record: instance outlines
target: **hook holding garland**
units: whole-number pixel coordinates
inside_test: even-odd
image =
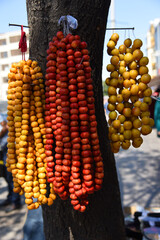
[[[61,24],[63,27],[63,34],[66,35],[70,33],[70,28],[73,29],[77,29],[78,25],[78,23],[77,19],[70,15],[66,15],[68,16],[61,16],[58,22],[59,27]]]

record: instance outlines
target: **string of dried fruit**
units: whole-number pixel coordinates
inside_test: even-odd
[[[14,110],[13,115],[14,119],[15,135],[15,147],[16,147],[15,151],[16,155],[15,154],[16,165],[13,171],[12,171],[14,183],[14,191],[23,194],[22,186],[24,182],[24,177],[25,177],[24,173],[25,171],[25,167],[23,170],[24,165],[23,162],[19,161],[19,156],[20,152],[19,151],[20,147],[19,143],[20,143],[21,130],[22,120],[22,87],[23,81],[22,83],[23,77],[23,71],[24,61],[22,61],[16,64],[13,64],[14,69],[15,77],[15,91]],[[11,68],[11,72],[12,70],[13,68]],[[10,134],[10,130],[9,128],[9,132]]]
[[[109,86],[108,91],[109,97],[108,101],[109,118],[109,137],[111,141],[111,147],[113,152],[115,153],[119,151],[120,147],[124,149],[128,149],[131,145],[136,148],[140,147],[143,141],[141,135],[145,135],[149,134],[152,130],[152,126],[154,125],[154,121],[150,117],[149,106],[151,103],[151,97],[152,91],[148,84],[150,82],[151,78],[148,72],[148,67],[146,66],[148,63],[148,58],[143,56],[143,53],[140,49],[143,43],[140,39],[135,39],[132,44],[131,38],[125,39],[124,44],[121,44],[118,49],[115,47],[119,39],[118,33],[114,33],[111,37],[107,45],[108,49],[107,52],[111,57],[110,62],[111,63],[107,65],[107,69],[110,73],[110,77],[106,79],[106,84]]]
[[[44,121],[45,98],[45,94],[43,80],[43,76],[37,62],[29,60],[27,62],[23,61],[13,65],[10,71],[9,79],[8,110],[8,120],[10,126],[14,122],[13,128],[9,126],[8,151],[8,156],[7,160],[8,168],[12,171],[14,184],[14,191],[23,194],[25,191],[25,201],[28,206],[28,209],[32,209],[36,208],[41,204],[46,204],[51,205],[55,197],[53,189],[53,184],[50,184],[50,192],[49,197],[46,197],[47,192],[46,185],[46,156],[44,147],[46,143],[46,133]],[[15,99],[11,101],[11,92],[15,94]]]
[[[54,110],[56,115],[52,122],[52,130],[53,138],[55,138],[55,148],[52,144],[52,151],[53,157],[50,161],[54,164],[54,157],[55,159],[55,170],[53,167],[53,175],[54,189],[62,199],[66,199],[70,194],[71,202],[75,210],[84,211],[88,203],[87,196],[88,195],[101,188],[103,176],[103,164],[100,152],[97,130],[97,125],[94,106],[94,97],[91,76],[91,69],[89,63],[89,57],[86,43],[80,41],[80,37],[78,35],[74,36],[69,33],[65,38],[62,32],[58,32],[57,35],[49,45],[47,60],[47,65],[49,65],[51,55],[57,63],[54,62],[56,69],[53,69],[52,73],[56,82],[53,83],[55,92]],[[49,116],[50,105],[46,104],[46,125],[51,119],[51,112]],[[46,92],[47,100],[50,104],[48,89],[48,72],[46,75]],[[54,48],[54,57],[50,51],[52,45]],[[55,59],[55,53],[57,57]]]
[[[76,110],[78,123],[77,126],[78,134],[74,140],[73,149],[73,154],[75,159],[78,160],[79,165],[75,166],[76,162],[74,161],[73,160],[72,169],[72,180],[74,191],[74,195],[73,192],[71,196],[72,201],[71,202],[73,205],[74,209],[81,211],[85,211],[86,207],[88,203],[87,197],[87,193],[88,193],[85,185],[86,173],[86,169],[87,165],[86,158],[90,158],[92,154],[91,151],[89,127],[88,119],[89,120],[87,104],[86,97],[86,83],[85,74],[83,68],[83,60],[81,51],[77,49],[74,53],[74,58],[76,71],[77,93],[77,103],[78,107]],[[87,174],[89,174],[92,167],[89,166],[90,169],[88,170]],[[80,38],[76,35],[76,39],[80,41]],[[91,177],[92,179],[92,174]]]
[[[18,182],[19,182],[22,188],[23,188],[23,184],[25,183],[25,179],[27,174],[29,170],[26,169],[26,164],[27,154],[28,144],[29,126],[29,117],[30,105],[31,85],[31,79],[29,75],[29,66],[23,62],[22,71],[21,70],[22,73],[17,76],[17,80],[23,80],[23,85],[17,89],[16,87],[16,92],[19,88],[19,93],[23,94],[22,95],[22,104],[17,104],[16,107],[20,110],[18,110],[20,115],[21,112],[21,116],[19,118],[19,123],[21,126],[21,134],[19,138],[19,142],[17,142],[19,146],[18,162],[17,164],[18,172],[16,176],[18,178]]]
[[[87,88],[87,77],[91,78],[91,74],[87,74],[87,73],[83,64],[84,61],[89,60],[89,56],[87,55],[83,55],[83,48],[81,51],[82,58],[83,60],[81,65],[83,69],[78,70],[77,74],[78,76],[77,78],[79,90],[77,91],[81,94],[83,94],[83,100],[78,102],[79,106],[79,111],[80,115],[79,116],[81,121],[81,125],[80,127],[81,133],[80,135],[82,139],[82,150],[81,154],[83,166],[83,182],[85,187],[85,191],[89,194],[94,192],[93,179],[93,168],[94,168],[92,155],[91,146],[91,141],[90,122],[90,117],[87,102],[88,97],[90,94]]]
[[[46,141],[45,150],[47,165],[47,169],[46,167],[47,172],[48,182],[52,183],[54,181],[54,177],[53,170],[55,164],[54,162],[53,149],[55,145],[55,141],[53,135],[53,130],[56,130],[56,125],[55,121],[56,117],[56,102],[55,104],[56,98],[56,55],[55,53],[57,49],[54,45],[52,41],[51,43],[50,41],[49,48],[47,51],[48,57],[47,55],[46,73],[45,77],[46,79],[45,84],[46,86],[45,91],[46,89],[45,95],[46,99],[45,112],[45,116],[46,136]]]
[[[60,52],[61,56],[61,60],[59,57],[59,59],[61,62],[60,66],[62,73],[62,77],[60,73],[57,78],[57,80],[59,76],[62,83],[59,85],[58,86],[59,82],[58,80],[57,82],[58,87],[63,87],[60,89],[61,93],[62,99],[61,103],[62,109],[64,112],[62,112],[63,118],[62,120],[64,124],[63,126],[63,130],[68,128],[67,123],[69,126],[69,114],[68,116],[69,109],[66,107],[69,106],[68,97],[69,96],[65,96],[68,94],[67,86],[66,81],[67,83],[67,73],[65,70],[66,68],[64,64],[66,62],[65,57],[65,52],[61,50]],[[69,175],[69,168],[71,156],[69,153],[71,152],[70,145],[71,147],[71,143],[69,141],[69,136],[64,137],[65,143],[64,143],[67,148],[68,149],[64,149],[64,151],[67,151],[68,155],[64,154],[67,159],[66,159],[63,161],[64,165],[63,164],[62,169],[60,167],[60,171],[65,169],[66,170],[61,172],[64,173],[62,174]],[[74,77],[76,77],[74,68],[68,65],[68,78],[71,79]],[[71,97],[74,98],[77,94],[77,92],[73,91],[75,92],[70,93]],[[72,114],[74,120],[75,117],[75,110],[70,110],[73,115]],[[73,148],[72,152],[73,154],[72,158],[75,157],[76,152],[76,148],[75,151]],[[62,187],[61,190],[63,190],[63,195],[65,192],[65,197],[66,195],[64,187]],[[61,42],[61,47],[62,45],[64,49],[64,42]],[[69,60],[73,57],[69,56],[68,55],[68,60]],[[66,130],[64,133],[64,134],[68,134]],[[67,166],[67,168],[65,164],[69,164]],[[78,138],[75,138],[75,142],[77,139]],[[61,139],[61,134],[59,136]],[[59,91],[57,88],[57,92]],[[57,93],[57,97],[58,99],[58,95]],[[58,105],[58,101],[57,99],[57,103]],[[65,108],[63,107],[64,105],[65,107]],[[72,116],[71,119],[72,121]],[[57,179],[60,180],[62,179]],[[62,198],[62,193],[61,196]],[[74,203],[75,205],[75,200]]]
[[[95,169],[94,175],[93,180],[94,178],[94,184],[93,183],[91,179],[86,179],[89,181],[85,181],[85,184],[89,191],[91,192],[94,190],[98,191],[97,190],[101,189],[104,175],[103,162],[103,160],[101,156],[100,149],[98,134],[97,129],[97,123],[95,114],[94,97],[93,86],[93,82],[91,78],[91,69],[89,59],[88,51],[86,47],[84,42],[82,46],[82,53],[84,61],[83,62],[84,69],[86,80],[86,85],[87,93],[86,91],[87,96],[86,101],[87,99],[87,103],[89,118],[89,127],[91,142],[91,146],[93,157]],[[84,111],[84,108],[81,109]],[[93,189],[93,184],[94,186],[94,188]]]
[[[82,209],[79,211],[84,211],[85,207],[88,203],[86,192],[90,194],[94,192],[93,171],[93,161],[91,147],[92,146],[91,141],[94,145],[95,140],[97,140],[96,146],[93,146],[93,153],[94,159],[98,162],[97,166],[101,166],[101,168],[96,168],[101,174],[101,175],[95,172],[96,179],[99,185],[95,185],[97,190],[101,188],[102,180],[97,180],[97,176],[102,179],[104,175],[103,172],[103,164],[102,159],[100,155],[99,148],[99,140],[95,138],[97,138],[97,131],[96,127],[93,127],[95,123],[97,127],[96,116],[95,118],[94,100],[93,95],[94,97],[91,75],[91,70],[89,62],[88,50],[84,48],[87,46],[84,42],[80,44],[82,49],[80,53],[80,51],[76,51],[74,55],[76,63],[77,72],[78,92],[79,117],[80,119],[80,134],[82,146],[81,147],[82,170],[83,176],[83,184],[82,182],[83,187],[81,188],[80,184],[75,187],[78,188],[78,191],[75,191],[76,195],[82,198],[80,206],[75,198],[72,202],[75,206],[73,207],[78,208]],[[72,193],[72,197],[74,197],[73,192]],[[88,106],[86,100],[88,100]],[[85,96],[86,93],[86,98]],[[81,208],[80,207],[81,204]]]
[[[37,168],[38,170],[37,161],[38,163],[37,157],[38,159],[37,154],[36,143],[34,142],[38,139],[35,139],[34,132],[35,134],[35,130],[38,125],[37,119],[35,111],[35,106],[34,97],[33,93],[31,93],[30,110],[30,134],[28,138],[28,153],[27,164],[26,168],[32,170],[30,171],[25,172],[29,174],[26,175],[26,183],[28,179],[28,181],[31,182],[30,191],[30,199],[25,200],[25,201],[28,205],[28,209],[33,209],[38,207],[39,206],[39,202],[38,201],[33,203],[33,198],[37,198],[38,199],[40,195],[40,189],[38,179],[38,173]],[[32,75],[32,80],[33,78],[33,73]]]
[[[27,153],[26,166],[27,172],[26,170],[27,175],[25,177],[25,182],[23,186],[24,187],[25,197],[25,202],[28,206],[28,209],[34,209],[38,207],[39,205],[37,207],[35,202],[33,205],[33,197],[35,197],[35,195],[33,189],[35,181],[35,177],[36,173],[35,164],[34,146],[32,131],[30,130],[27,140],[28,140],[28,146]]]
[[[32,77],[33,81],[32,82],[33,85],[35,109],[37,120],[38,126],[40,131],[38,135],[34,134],[35,139],[36,138],[35,142],[37,151],[36,152],[36,156],[37,156],[36,160],[37,164],[38,180],[39,184],[40,194],[38,198],[38,201],[43,204],[47,203],[48,205],[52,204],[56,197],[53,190],[53,184],[50,183],[50,193],[48,198],[45,196],[47,192],[46,187],[46,157],[45,153],[46,135],[45,123],[44,119],[45,99],[45,94],[43,80],[43,76],[41,72],[41,68],[39,67],[37,63],[32,62],[31,67],[33,68],[34,72],[34,77]],[[39,129],[35,130],[36,131]]]
[[[62,164],[62,175],[63,181],[67,191],[65,194],[67,198],[69,194],[69,191],[68,186],[70,179],[70,175],[72,154],[71,142],[72,136],[70,132],[70,121],[72,120],[69,116],[73,114],[71,107],[70,109],[70,103],[69,98],[74,95],[72,95],[68,88],[68,82],[71,76],[73,76],[75,71],[75,68],[70,66],[68,59],[68,57],[66,51],[60,52],[61,56],[60,60],[64,63],[60,63],[59,68],[61,68],[60,75],[62,75],[60,78],[60,83],[61,81],[60,88],[61,107],[62,115],[62,124],[61,128],[62,132],[62,138],[63,146],[64,158]],[[63,40],[62,38],[60,48],[61,46],[65,49],[67,46],[64,38]],[[64,73],[66,73],[65,75],[64,77]]]
[[[60,78],[60,97],[61,101],[62,121],[62,127],[61,125],[62,134],[63,150],[64,154],[62,164],[62,179],[64,184],[66,188],[67,189],[64,197],[68,197],[69,194],[68,187],[69,182],[70,178],[70,174],[71,156],[71,152],[70,133],[70,110],[69,94],[68,85],[68,80],[67,75],[65,76],[61,76]],[[62,70],[60,70],[60,75],[61,75],[61,71],[67,70],[68,64],[67,59],[67,54],[65,53],[61,54],[65,56],[59,56],[59,59],[57,59],[58,64],[59,64],[58,68]],[[62,47],[65,48],[65,42],[61,42]],[[70,72],[68,68],[68,70],[68,75]]]
[[[37,62],[33,61],[31,64],[31,71],[33,71],[33,74],[31,75],[32,79],[32,88],[33,88],[32,92],[33,92],[31,104],[32,104],[32,111],[30,111],[30,118],[32,130],[33,131],[34,141],[36,153],[36,158],[37,174],[35,184],[33,189],[34,193],[40,193],[38,197],[38,203],[40,204],[44,204],[48,203],[48,199],[46,196],[47,191],[46,187],[46,173],[45,158],[46,158],[44,145],[45,141],[45,136],[46,130],[45,132],[44,117],[44,101],[43,103],[44,97],[44,87],[42,79],[43,76],[41,72],[41,68],[39,67]],[[53,200],[52,195],[49,195],[49,204],[55,199],[55,195]]]
[[[56,146],[55,151],[55,157],[56,165],[54,183],[54,189],[63,199],[66,198],[66,192],[64,192],[65,187],[64,186],[62,178],[62,173],[63,175],[63,180],[64,178],[64,172],[62,172],[61,165],[62,167],[63,156],[61,152],[63,143],[62,140],[63,140],[62,131],[63,130],[62,123],[61,103],[60,94],[59,92],[61,83],[59,79],[60,79],[61,75],[60,74],[61,67],[63,67],[63,61],[65,60],[63,57],[59,56],[55,59],[55,55],[51,55],[52,59],[57,60],[53,62],[50,62],[50,51],[56,52],[57,48],[57,44],[59,43],[58,38],[54,37],[52,43],[51,41],[50,46],[48,50],[47,50],[49,54],[47,57],[48,60],[47,65],[48,66],[53,63],[55,65],[56,62],[57,69],[55,68],[47,68],[46,72],[49,71],[47,70],[52,71],[53,74],[50,73],[51,77],[53,77],[52,84],[52,86],[50,86],[51,90],[49,94],[50,96],[49,100],[50,102],[50,119],[52,122],[52,127],[55,134],[55,142]],[[47,79],[48,77],[48,72],[46,75]],[[57,74],[55,76],[55,72],[56,70]],[[60,69],[58,69],[58,66],[60,66]],[[62,130],[60,129],[62,126]],[[65,121],[64,118],[63,121]],[[56,80],[57,77],[57,82]]]
[[[9,80],[8,81],[8,93],[7,97],[8,101],[8,105],[7,107],[8,113],[7,111],[8,116],[7,116],[9,132],[8,137],[8,148],[7,165],[6,163],[7,169],[8,171],[12,172],[12,169],[11,164],[15,164],[16,163],[15,154],[15,136],[14,119],[13,115],[14,109],[13,110],[14,105],[14,101],[13,97],[15,93],[15,74],[13,71],[17,70],[14,67],[14,69],[12,68],[10,73],[8,75]]]
[[[61,79],[63,72],[64,74],[64,78],[67,73],[65,75],[65,69],[63,69],[63,65],[65,66],[65,65],[60,63],[57,60],[57,65],[56,88],[56,105],[57,109],[56,114],[56,130],[54,131],[55,139],[55,146],[56,144],[55,151],[55,176],[54,183],[56,188],[55,190],[59,195],[59,196],[63,198],[66,193],[65,192],[65,187],[62,178],[62,164],[64,156],[63,146],[64,144],[63,143],[62,128],[61,130],[62,124],[62,110],[61,103],[62,101],[60,92],[61,88]],[[59,60],[58,58],[64,57],[65,53],[66,52],[62,51],[59,50],[57,54],[58,55],[56,59]],[[57,46],[58,48],[58,43]]]
[[[81,147],[80,128],[79,121],[78,98],[78,85],[76,77],[76,62],[75,64],[76,59],[74,55],[74,50],[70,48],[67,52],[68,57],[69,61],[67,62],[68,66],[72,67],[74,69],[73,78],[70,79],[69,82],[70,100],[70,109],[71,107],[70,114],[70,129],[71,135],[72,151],[72,155],[71,176],[71,180],[69,184],[69,187],[71,202],[75,210],[80,210],[81,208],[78,197],[82,197],[83,192],[82,191],[82,180],[80,175],[81,169],[81,159],[80,155]]]
[[[12,172],[13,177],[14,181],[14,191],[16,192],[20,192],[21,190],[21,188],[16,177],[16,175],[18,171],[16,165],[17,161],[16,152],[15,140],[16,136],[15,127],[14,114],[15,108],[15,104],[16,98],[15,100],[16,85],[17,87],[16,83],[15,74],[17,73],[17,69],[15,64],[12,64],[12,66],[8,75],[9,80],[8,81],[8,96],[7,94],[8,104],[7,108],[8,110],[7,115],[8,124],[8,140],[7,138],[8,143],[7,148],[8,146],[8,151],[6,163],[7,169],[8,171]]]

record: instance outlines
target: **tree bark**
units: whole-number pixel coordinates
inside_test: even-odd
[[[78,20],[78,27],[74,33],[80,35],[82,41],[87,41],[91,59],[90,62],[92,69],[92,76],[94,83],[95,104],[96,112],[96,116],[98,124],[98,131],[102,156],[104,161],[104,173],[105,175],[102,189],[99,191],[89,196],[89,204],[86,211],[82,213],[73,210],[69,200],[63,201],[58,197],[57,198],[51,207],[43,206],[44,229],[46,238],[46,240],[67,240],[71,239],[78,240],[124,240],[125,236],[123,216],[121,204],[119,186],[117,176],[114,156],[111,151],[108,136],[108,131],[103,104],[102,81],[102,64],[104,39],[109,8],[110,4],[110,0],[62,0],[26,0],[28,16],[28,23],[30,27],[30,58],[38,61],[44,73],[45,73],[46,53],[49,41],[55,36],[57,31],[61,30],[57,24],[60,17],[66,15],[71,15]]]

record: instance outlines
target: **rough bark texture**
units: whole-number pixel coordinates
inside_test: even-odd
[[[94,82],[95,101],[96,109],[96,115],[98,123],[98,130],[101,150],[104,161],[105,174],[103,188],[89,197],[89,204],[85,213],[80,213],[73,210],[69,200],[63,201],[57,197],[56,201],[51,207],[45,206],[43,208],[44,226],[46,240],[67,240],[71,239],[78,240],[125,240],[123,216],[121,205],[119,188],[114,157],[110,150],[107,125],[104,113],[102,87],[102,68],[103,48],[105,32],[110,0],[37,0],[26,0],[27,4],[28,18],[28,23],[30,27],[30,58],[38,61],[45,73],[45,63],[46,51],[49,42],[59,29],[57,24],[60,17],[66,15],[71,15],[77,19],[79,25],[75,33],[81,36],[81,40],[87,41],[91,59],[91,66],[93,70],[92,74]]]

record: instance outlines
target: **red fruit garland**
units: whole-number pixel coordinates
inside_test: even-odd
[[[53,182],[55,192],[64,200],[70,196],[72,205],[74,209],[83,212],[88,204],[87,196],[95,191],[101,189],[104,175],[103,168],[103,161],[101,155],[97,130],[97,123],[95,114],[94,95],[91,74],[90,59],[87,48],[86,42],[81,42],[79,35],[74,35],[68,34],[65,38],[62,32],[58,32],[56,37],[49,43],[49,49],[47,50],[46,79],[46,94],[45,115],[46,137],[46,154],[48,182]]]

